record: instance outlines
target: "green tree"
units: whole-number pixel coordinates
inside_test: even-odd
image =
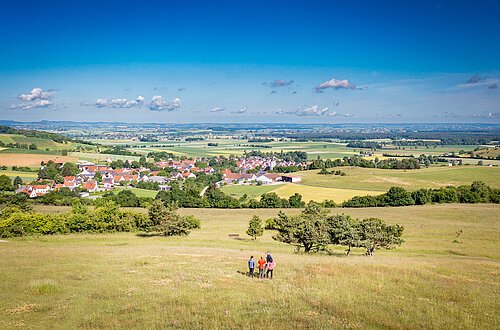
[[[305,206],[305,204],[302,200],[302,195],[298,193],[294,193],[296,194],[290,196],[289,199],[289,201],[290,207],[295,208],[301,208]]]
[[[60,184],[64,183],[64,179],[62,175],[58,174],[57,173],[54,177],[54,182],[58,184]]]
[[[188,235],[194,223],[186,217],[180,216],[177,212],[177,207],[175,204],[171,204],[167,207],[163,204],[161,200],[157,199],[150,206],[148,212],[149,218],[152,224],[152,230],[160,233],[165,236],[181,236]]]
[[[491,188],[483,182],[479,181],[474,181],[471,185],[470,189],[473,193],[477,194],[480,201],[481,202],[485,203],[490,202],[490,200]]]
[[[67,162],[65,163],[64,163],[60,171],[62,176],[74,176],[78,174],[79,172],[79,170],[76,164],[75,163]]]
[[[99,183],[103,182],[102,181],[102,175],[101,173],[97,171],[94,176],[94,180]]]
[[[266,193],[261,195],[261,198],[259,202],[260,206],[264,208],[281,208],[282,206],[282,201],[279,197],[275,192],[269,192],[271,193]]]
[[[375,250],[380,248],[391,249],[397,245],[401,245],[404,241],[401,237],[403,233],[404,227],[399,225],[387,225],[383,220],[375,218],[369,218],[367,219],[363,219],[359,221],[359,231],[360,239],[367,251],[365,255],[372,256]]]
[[[412,197],[410,192],[406,191],[404,188],[400,187],[391,187],[385,195],[385,201],[386,205],[393,206],[400,206],[411,205],[415,204],[415,202]]]
[[[21,177],[17,176],[16,176],[13,181],[13,185],[14,189],[16,189],[23,184],[23,181]]]
[[[12,181],[9,176],[4,175],[0,175],[0,191],[11,191],[13,190],[13,186]]]
[[[140,202],[138,197],[130,190],[125,189],[121,191],[116,195],[114,199],[117,204],[123,207],[136,207],[140,206]]]
[[[262,219],[256,215],[254,215],[251,220],[250,219],[248,230],[247,228],[246,234],[250,236],[255,240],[258,239],[256,238],[263,235],[264,229],[262,225]]]
[[[294,216],[286,216],[284,213],[280,212],[276,220],[278,229],[278,234],[272,238],[280,241],[297,246],[297,249],[303,248],[306,253],[322,250],[326,248],[330,241],[328,233],[328,226],[326,219],[329,211],[322,209],[320,205],[316,203],[309,203],[306,208],[301,214]]]
[[[328,218],[328,230],[330,237],[330,242],[333,244],[337,244],[347,246],[348,250],[346,251],[346,255],[349,256],[352,247],[358,247],[363,246],[362,243],[360,233],[359,221],[353,218],[348,215],[340,214],[342,215],[335,215]]]

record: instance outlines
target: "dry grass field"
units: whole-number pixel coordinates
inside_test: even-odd
[[[202,228],[194,231],[187,237],[139,237],[133,233],[64,235],[13,239],[0,243],[0,315],[3,328],[252,328],[265,324],[268,328],[359,328],[490,329],[497,328],[500,321],[498,310],[500,299],[500,209],[498,205],[431,205],[416,207],[356,209],[332,209],[359,217],[379,217],[405,226],[405,244],[396,250],[376,252],[373,257],[365,257],[360,249],[347,258],[342,248],[332,246],[332,254],[307,255],[295,253],[293,247],[272,240],[273,231],[266,231],[263,237],[254,242],[244,234],[249,220],[255,213],[264,218],[275,216],[279,210],[243,210],[181,209],[182,214],[193,214],[202,220]],[[277,263],[274,280],[259,280],[245,277],[246,261],[250,254],[258,256],[270,248]],[[49,212],[68,210],[52,206],[44,206],[36,209]],[[459,243],[453,243],[456,230],[464,230]],[[228,233],[240,233],[240,239],[229,238]],[[284,210],[293,213],[299,210]]]
[[[40,166],[41,161],[46,162],[50,160],[54,160],[64,162],[74,162],[79,161],[77,157],[66,156],[62,156],[46,154],[40,154],[18,153],[0,153],[0,165],[13,166],[20,166],[35,167]]]

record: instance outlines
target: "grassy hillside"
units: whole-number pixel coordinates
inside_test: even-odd
[[[270,328],[437,328],[492,329],[497,327],[500,317],[496,312],[500,298],[498,267],[500,263],[500,246],[499,207],[495,205],[433,205],[420,207],[342,210],[355,216],[377,216],[405,226],[405,245],[393,251],[377,251],[374,257],[364,257],[359,249],[348,258],[341,256],[342,250],[334,248],[334,255],[306,255],[294,253],[293,247],[272,240],[269,230],[258,242],[247,239],[244,233],[253,213],[265,218],[276,215],[278,210],[220,210],[194,209],[180,210],[185,214],[193,214],[202,219],[202,229],[194,231],[190,236],[170,238],[158,237],[142,238],[129,233],[98,235],[67,235],[18,239],[0,243],[0,315],[4,327],[71,328],[147,328],[164,327],[187,328],[250,328],[265,321]],[[245,277],[246,261],[250,254],[257,256],[270,249],[277,263],[274,280],[261,280]],[[453,243],[455,231],[462,229],[461,244]],[[228,233],[240,233],[240,240],[230,239]]]
[[[0,165],[12,166],[13,165],[34,167],[39,166],[41,161],[55,160],[76,162],[79,158],[75,157],[61,156],[62,150],[70,150],[75,148],[82,147],[93,150],[96,147],[76,142],[61,135],[51,133],[35,131],[26,131],[18,130],[8,127],[0,126],[0,132],[9,132],[0,134],[0,142],[6,144],[23,144],[28,146],[34,144],[37,149],[33,150],[22,148],[2,147],[0,151]]]

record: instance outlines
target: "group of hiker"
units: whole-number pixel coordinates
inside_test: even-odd
[[[249,271],[248,276],[253,277],[255,276],[255,268],[257,264],[259,271],[259,279],[268,278],[273,279],[273,271],[276,265],[276,263],[273,258],[270,252],[268,250],[266,257],[262,256],[260,258],[256,263],[252,255],[248,261],[248,265]]]

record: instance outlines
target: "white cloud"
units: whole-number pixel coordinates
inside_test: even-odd
[[[106,99],[98,98],[95,102],[95,106],[99,108],[106,107],[108,104],[108,100]]]
[[[85,101],[80,103],[80,105],[85,106],[94,106],[97,108],[134,108],[132,107],[141,108],[144,104],[145,97],[139,95],[135,100],[130,99],[122,98],[111,99],[111,100],[104,98],[99,98],[92,102]]]
[[[342,80],[338,80],[333,78],[333,79],[324,82],[320,84],[316,87],[316,91],[320,91],[324,89],[330,88],[339,89],[356,89],[356,85],[352,84],[346,79]]]
[[[36,100],[36,101],[18,104],[13,104],[11,105],[11,109],[15,109],[28,110],[39,108],[47,108],[53,104],[48,100]]]
[[[221,112],[225,111],[225,108],[223,107],[217,107],[213,108],[209,111],[212,112]]]
[[[47,108],[53,105],[53,104],[50,100],[53,96],[51,92],[45,91],[41,88],[35,87],[28,93],[19,95],[16,97],[20,100],[25,102],[17,104],[12,104],[10,108],[15,109],[27,110],[39,108]]]
[[[138,96],[135,100],[121,99],[112,99],[109,106],[113,108],[123,108],[142,107],[144,104],[144,97],[142,96]]]
[[[48,92],[42,90],[42,88],[36,87],[32,89],[30,93],[26,94],[22,94],[18,96],[18,99],[24,101],[46,100],[48,100],[52,98],[52,93]]]
[[[276,113],[277,114],[287,115],[308,116],[335,116],[337,112],[329,110],[329,107],[321,107],[317,105],[315,105],[305,108],[297,107],[296,109],[288,110],[279,109]]]
[[[149,109],[153,111],[173,111],[179,109],[181,106],[181,100],[178,98],[173,98],[170,102],[163,100],[161,95],[156,95],[154,96],[153,96],[152,100],[149,105]]]
[[[490,112],[486,111],[480,114],[472,114],[471,117],[476,118],[500,118],[500,113],[498,112]]]
[[[230,113],[237,114],[242,114],[247,112],[247,106],[244,106],[244,107],[238,110],[236,110]]]

